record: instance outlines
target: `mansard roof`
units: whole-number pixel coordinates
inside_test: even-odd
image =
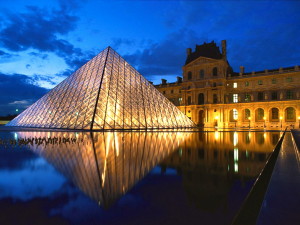
[[[201,45],[196,45],[196,47],[195,52],[192,52],[187,56],[185,64],[186,65],[189,63],[202,56],[205,57],[215,59],[222,59],[222,55],[219,48],[213,40],[211,43],[205,43]]]

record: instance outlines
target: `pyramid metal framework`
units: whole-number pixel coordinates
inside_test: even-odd
[[[195,127],[194,123],[166,98],[151,84],[118,54],[110,46],[101,52],[32,105],[13,120],[6,125],[9,126],[31,127],[42,128],[83,129],[90,130],[146,129],[167,128],[184,128]]]
[[[82,191],[91,198],[106,208],[112,205],[116,200],[122,196],[153,169],[156,165],[178,149],[183,144],[185,139],[192,134],[188,132],[118,132],[29,132],[17,132],[18,136],[24,139],[31,139],[35,137],[44,140],[43,144],[35,143],[26,145],[29,149],[41,156],[54,166],[57,170],[70,180]],[[63,139],[74,140],[77,142],[59,142]]]

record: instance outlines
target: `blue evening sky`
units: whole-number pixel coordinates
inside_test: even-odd
[[[176,77],[182,74],[181,68],[185,62],[186,48],[190,47],[194,49],[196,44],[214,41],[220,46],[221,39],[227,40],[228,61],[235,71],[239,71],[239,65],[244,65],[247,72],[299,65],[300,61],[300,1],[262,1],[258,0],[246,1],[174,1],[131,0],[123,1],[70,0],[0,0],[0,116],[14,113],[17,108],[22,111],[90,59],[109,45],[113,48],[150,81],[158,84],[161,78],[165,78],[170,82],[175,81]]]

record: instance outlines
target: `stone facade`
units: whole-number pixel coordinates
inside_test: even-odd
[[[293,67],[245,73],[243,65],[240,68],[240,72],[234,72],[227,61],[226,52],[226,41],[222,41],[222,52],[216,52],[217,47],[214,42],[197,46],[194,53],[191,49],[187,49],[187,58],[186,63],[183,67],[183,81],[179,77],[175,83],[169,83],[165,80],[159,85],[155,87],[162,93],[199,126],[206,127],[232,128],[237,127],[243,128],[274,129],[280,129],[287,126],[298,128],[300,124],[300,70],[298,66]],[[209,52],[211,48],[213,52]]]

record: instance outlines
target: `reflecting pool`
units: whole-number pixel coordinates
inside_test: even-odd
[[[27,132],[0,132],[0,224],[24,224],[25,220],[33,224],[230,224],[267,160],[280,136],[280,132],[133,132],[85,132],[81,133],[67,132]]]

